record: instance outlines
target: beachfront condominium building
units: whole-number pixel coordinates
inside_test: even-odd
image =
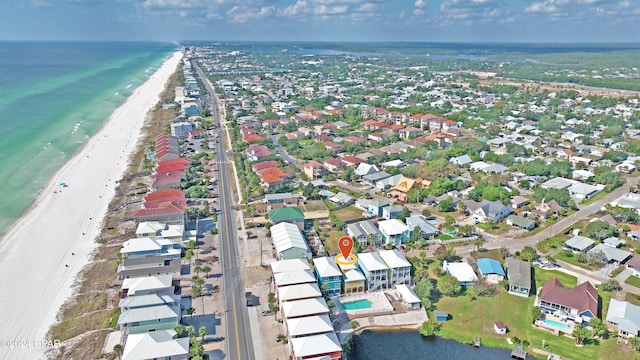
[[[406,259],[397,249],[379,251],[380,258],[382,259],[389,269],[389,282],[390,288],[400,284],[411,285],[411,273],[410,275],[411,264]]]
[[[189,360],[190,337],[176,338],[175,330],[163,330],[153,332],[141,334],[131,334],[128,336],[122,356],[122,360],[156,359]]]
[[[362,272],[366,279],[366,283],[367,291],[380,291],[388,288],[388,268],[378,253],[358,253],[358,264]]]
[[[166,274],[179,273],[181,264],[180,262],[181,244],[168,239],[157,237],[154,238],[146,237],[134,238],[125,242],[120,252],[122,260],[117,270],[117,274],[119,278],[125,278]]]
[[[334,296],[342,293],[342,286],[343,274],[333,258],[327,257],[313,258],[314,269],[317,281],[323,293],[329,296]]]
[[[192,131],[193,130],[193,126],[191,123],[187,122],[175,122],[171,124],[171,135],[176,137],[180,139],[184,139],[188,137],[188,133]]]
[[[148,295],[144,296],[135,296],[121,300],[121,312],[117,323],[124,334],[138,334],[163,330],[172,330],[178,325],[181,317],[181,313],[179,301],[178,297],[167,295],[161,296]]]

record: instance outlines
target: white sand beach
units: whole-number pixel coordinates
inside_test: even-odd
[[[90,260],[89,255],[96,247],[94,241],[100,231],[100,226],[115,192],[116,182],[125,172],[130,155],[135,151],[148,112],[159,100],[159,96],[171,74],[175,71],[182,56],[181,52],[176,52],[143,84],[134,91],[123,105],[114,111],[106,123],[69,162],[53,176],[33,206],[8,232],[0,241],[0,359],[41,359],[48,348],[38,341],[44,339],[47,331],[55,321],[59,308],[72,293],[71,287],[77,274]],[[63,182],[69,186],[60,187]]]

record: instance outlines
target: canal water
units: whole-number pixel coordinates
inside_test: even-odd
[[[511,350],[485,347],[475,348],[470,345],[436,337],[425,338],[416,331],[365,331],[354,338],[354,351],[348,356],[349,360],[435,360],[445,359],[458,360],[510,359]]]

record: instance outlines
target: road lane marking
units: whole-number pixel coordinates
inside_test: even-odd
[[[239,335],[237,317],[236,307],[235,298],[235,294],[236,293],[232,292],[232,298],[234,313],[234,321],[235,327],[236,341],[238,357],[238,359],[241,359],[240,346],[239,339]]]

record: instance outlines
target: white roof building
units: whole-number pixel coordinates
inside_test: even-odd
[[[322,294],[317,284],[315,283],[307,283],[303,284],[300,284],[288,286],[278,287],[278,297],[280,302],[283,302],[299,300],[311,298],[316,298],[322,296]]]
[[[309,269],[306,270],[292,271],[281,273],[274,274],[274,280],[277,287],[309,283],[315,283],[316,281],[312,271]]]
[[[272,272],[275,274],[277,273],[293,271],[308,270],[310,269],[309,265],[307,261],[302,259],[297,258],[295,259],[290,259],[278,261],[271,263]]]
[[[285,320],[289,337],[294,338],[304,336],[314,335],[326,333],[335,331],[334,330],[328,315],[324,314],[325,315],[318,315]]]
[[[294,224],[282,222],[270,227],[272,242],[275,248],[279,259],[311,258],[311,251],[299,228]]]
[[[161,330],[142,334],[129,334],[126,343],[122,356],[122,360],[135,360],[162,359],[169,358],[173,360],[185,360],[189,359],[189,337],[174,339],[176,334],[174,330]]]
[[[313,259],[314,266],[318,275],[323,278],[336,277],[342,277],[343,273],[342,272],[336,263],[332,258],[326,257],[319,257]]]
[[[291,339],[291,346],[294,359],[301,359],[310,357],[316,355],[321,355],[336,352],[341,352],[342,348],[336,334],[332,332],[332,333],[296,338]]]
[[[379,251],[380,256],[387,266],[391,269],[404,268],[411,268],[411,265],[406,259],[403,255],[402,256],[396,248],[392,250],[387,250]]]
[[[172,278],[172,274],[159,275],[124,279],[122,284],[121,289],[127,291],[127,296],[141,295],[154,293],[167,292],[173,293]]]
[[[421,301],[415,293],[408,285],[404,284],[400,284],[395,287],[401,299],[407,303],[415,307],[420,307]]]
[[[448,273],[454,277],[459,281],[461,285],[467,285],[471,283],[476,282],[478,279],[473,269],[469,264],[462,262],[449,263],[445,260],[443,263],[443,270]]]
[[[288,319],[309,316],[327,314],[329,313],[329,309],[325,301],[322,297],[317,297],[319,298],[315,298],[293,301],[289,301],[282,304],[282,310],[285,318]]]

